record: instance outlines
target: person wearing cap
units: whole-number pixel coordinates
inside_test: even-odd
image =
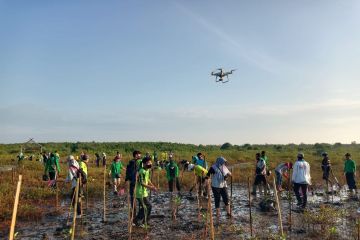
[[[121,175],[122,165],[121,160],[122,156],[119,152],[115,157],[111,166],[110,169],[109,176],[111,173],[111,176],[113,180],[114,191],[114,195],[117,195],[118,193],[118,186],[120,186]]]
[[[356,195],[356,188],[357,190],[355,178],[356,174],[356,166],[355,161],[351,159],[351,155],[350,153],[346,153],[345,155],[344,170],[344,176],[345,174],[347,184],[352,196],[354,196],[355,193]]]
[[[148,198],[149,194],[149,190],[156,191],[157,191],[157,189],[151,181],[150,178],[150,169],[152,168],[152,164],[151,157],[145,157],[142,161],[142,167],[139,169],[138,174],[138,178],[136,184],[136,198],[139,204],[139,209],[138,213],[133,221],[134,225],[139,226],[140,226],[141,222],[145,226],[149,223],[149,219],[151,212],[152,206]]]
[[[259,190],[260,194],[262,192],[261,188],[262,186],[264,190],[264,194],[267,195],[267,191],[266,168],[266,164],[264,159],[262,158],[260,153],[256,153],[255,158],[256,156],[256,161],[255,178],[253,186],[253,189],[251,193],[252,195],[256,196],[256,190],[257,186],[259,186]]]
[[[311,184],[310,167],[309,163],[304,159],[304,154],[302,153],[298,153],[297,157],[297,161],[295,163],[293,167],[292,181],[294,186],[294,192],[296,196],[297,200],[297,206],[302,207],[300,208],[305,208],[307,203],[307,195],[308,185],[310,185]],[[301,198],[300,193],[300,188],[301,190],[303,195]]]
[[[330,158],[329,160],[328,154],[328,153],[326,152],[322,153],[322,155],[323,158],[321,168],[323,172],[323,180],[325,180],[326,184],[326,190],[329,191],[329,182],[332,187],[333,182],[329,179],[331,170],[332,170],[331,167]]]
[[[209,170],[207,174],[207,178],[211,176],[211,186],[214,197],[217,218],[221,217],[220,216],[220,197],[221,197],[226,207],[227,216],[231,216],[230,207],[230,203],[227,190],[227,184],[226,179],[231,176],[231,172],[230,172],[225,164],[228,161],[223,157],[218,157],[216,160],[215,164],[212,165]]]
[[[283,175],[287,180],[289,176],[288,174],[290,170],[291,168],[292,170],[293,164],[290,162],[285,162],[280,164],[275,168],[276,182],[277,191],[283,191],[282,186],[282,179]]]

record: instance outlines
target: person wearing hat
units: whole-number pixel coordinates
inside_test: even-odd
[[[346,153],[345,155],[344,170],[344,176],[345,174],[347,184],[352,196],[354,196],[355,193],[356,195],[356,188],[357,190],[355,178],[356,174],[356,166],[355,161],[351,159],[351,155],[350,153]]]
[[[331,170],[332,170],[331,167],[330,158],[329,160],[328,154],[329,153],[325,152],[321,154],[323,158],[321,167],[323,172],[323,180],[325,180],[326,184],[326,190],[329,191],[329,182],[332,187],[332,182],[329,178]]]
[[[207,178],[211,176],[211,186],[215,201],[216,215],[218,219],[220,216],[220,197],[222,197],[222,199],[226,207],[226,211],[228,216],[231,216],[230,207],[230,203],[227,190],[227,185],[226,178],[231,177],[231,173],[228,169],[225,164],[227,161],[224,157],[219,157],[216,159],[216,163],[211,166],[207,174]]]
[[[310,167],[309,163],[304,159],[304,154],[302,153],[298,153],[297,157],[297,161],[295,163],[293,167],[292,181],[294,186],[294,192],[296,196],[297,200],[297,206],[302,207],[300,208],[305,208],[307,203],[307,195],[308,185],[310,185],[311,184]],[[302,198],[300,195],[300,188],[302,192]]]
[[[71,187],[72,195],[71,193],[72,199],[72,204],[74,207],[75,203],[75,197],[74,195],[76,190],[78,174],[79,174],[80,165],[79,164],[71,154],[67,159],[68,163],[68,173],[67,177],[65,181],[67,182],[71,182]],[[77,215],[80,216],[81,216],[81,199],[79,196],[77,204]],[[79,182],[80,186],[82,185]]]
[[[283,191],[282,186],[282,179],[283,175],[287,180],[289,178],[288,174],[290,170],[291,168],[292,170],[293,164],[290,162],[285,162],[287,163],[282,163],[280,164],[275,168],[276,182],[277,191]]]

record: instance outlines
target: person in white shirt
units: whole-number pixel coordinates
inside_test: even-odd
[[[297,200],[297,205],[300,207],[305,208],[307,203],[307,193],[308,185],[311,185],[310,167],[309,163],[304,160],[304,154],[302,153],[298,153],[297,157],[297,161],[295,163],[293,167],[292,181],[294,185],[294,192],[296,196]],[[302,198],[300,195],[300,187],[302,192]]]

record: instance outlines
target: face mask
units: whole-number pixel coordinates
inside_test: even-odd
[[[151,163],[150,165],[146,165],[147,169],[150,169],[152,167]]]

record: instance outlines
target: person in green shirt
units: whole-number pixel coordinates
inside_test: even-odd
[[[352,196],[356,191],[357,187],[356,186],[355,175],[356,177],[356,166],[355,162],[351,159],[351,155],[350,153],[346,153],[345,156],[344,169],[344,173],[348,187],[351,191]]]
[[[109,176],[111,173],[112,180],[113,178],[114,191],[114,195],[117,195],[118,193],[118,189],[117,191],[119,184],[120,186],[121,175],[121,171],[123,166],[122,165],[121,160],[122,156],[119,152],[119,154],[117,154],[113,161],[113,162],[110,168],[110,171]]]
[[[172,156],[169,158],[170,162],[166,167],[166,176],[168,181],[169,191],[169,192],[173,192],[173,189],[176,182],[176,187],[179,193],[181,189],[180,190],[179,175],[179,169],[177,165]]]
[[[60,175],[60,171],[59,158],[53,152],[52,154],[51,152],[50,157],[46,163],[45,168],[44,174],[48,174],[49,176],[50,181],[53,181],[51,185],[52,187],[56,187],[56,177]]]
[[[152,166],[152,164],[151,157],[145,157],[142,161],[142,165],[143,167],[139,169],[138,174],[138,178],[136,184],[136,198],[139,204],[139,209],[138,213],[133,221],[133,222],[136,226],[140,226],[140,220],[146,226],[148,223],[151,212],[152,206],[148,199],[149,194],[149,190],[148,189],[155,191],[157,191],[157,189],[150,180],[150,170]]]

